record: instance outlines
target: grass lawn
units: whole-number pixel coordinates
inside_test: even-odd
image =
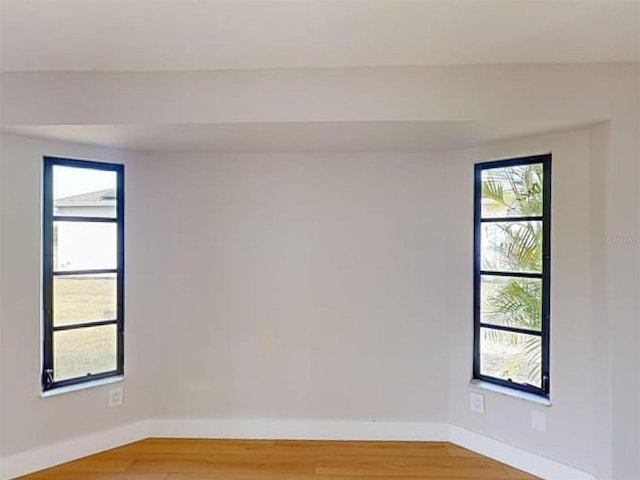
[[[54,378],[57,381],[116,369],[116,350],[117,328],[114,324],[63,331],[54,332]],[[116,318],[116,282],[115,275],[98,277],[90,276],[56,277],[54,281],[54,325],[59,326],[101,320],[110,320]]]
[[[114,274],[110,276],[58,276],[54,278],[54,325],[56,326],[100,320],[110,320],[116,318],[116,279]]]

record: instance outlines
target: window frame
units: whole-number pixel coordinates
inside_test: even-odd
[[[82,384],[112,377],[124,375],[124,284],[125,278],[124,249],[124,204],[125,200],[124,189],[124,165],[97,161],[44,156],[43,185],[42,276],[42,326],[43,324],[41,385],[43,393],[60,388]],[[92,273],[104,273],[115,274],[116,282],[116,318],[114,319],[75,323],[71,325],[54,327],[53,288],[54,276],[63,275],[78,275]],[[92,270],[55,271],[53,266],[54,240],[54,221],[115,223],[117,229],[116,268]],[[53,166],[59,166],[116,172],[116,218],[92,216],[81,217],[77,216],[54,216],[53,179]],[[53,339],[54,331],[73,330],[102,325],[116,325],[116,369],[110,371],[62,380],[54,382],[54,344]]]
[[[475,163],[474,178],[474,285],[473,299],[474,305],[473,379],[540,396],[548,399],[550,395],[550,302],[551,270],[551,195],[552,191],[551,174],[551,165],[552,153],[546,154]],[[492,272],[491,275],[503,277],[521,277],[536,278],[542,280],[541,331],[537,332],[521,328],[481,323],[481,276],[487,273],[481,269],[482,256],[481,245],[481,228],[483,223],[500,221],[513,222],[528,220],[542,221],[542,272],[529,274],[514,274],[514,272]],[[542,164],[543,170],[543,203],[542,216],[500,217],[482,218],[482,171],[492,169],[527,165]],[[522,384],[487,375],[481,374],[481,328],[488,328],[516,333],[532,334],[541,337],[541,388],[530,384]]]

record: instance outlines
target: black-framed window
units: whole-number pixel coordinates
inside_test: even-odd
[[[551,219],[551,154],[488,162],[475,165],[474,211],[474,335],[473,378],[547,397],[550,391],[549,353],[550,335],[550,241]]]
[[[50,157],[44,157],[43,196],[43,354],[42,387],[44,391],[124,374],[124,166],[118,164]]]

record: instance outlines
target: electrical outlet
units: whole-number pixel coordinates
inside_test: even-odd
[[[545,413],[535,410],[533,410],[531,414],[531,429],[541,432],[546,432],[547,426],[547,417]]]
[[[122,405],[124,398],[124,394],[123,387],[119,386],[109,390],[108,401],[108,406],[111,407]]]
[[[484,414],[485,410],[484,399],[484,395],[473,391],[470,395],[470,410],[477,413]]]

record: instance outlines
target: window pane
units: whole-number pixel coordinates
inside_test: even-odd
[[[113,223],[106,223],[72,222],[56,221],[54,225],[54,270],[60,270],[64,271],[73,270],[100,269],[117,268],[117,225]]]
[[[84,168],[77,168],[57,165],[53,167],[53,181],[54,215],[65,216],[87,216],[116,218],[116,209],[117,173],[113,171],[108,171]]]
[[[515,216],[541,216],[543,209],[543,165],[539,164],[523,165],[501,168],[486,169],[482,171],[482,210],[481,214],[483,218]]]
[[[116,274],[105,275],[59,276],[54,277],[53,291],[54,299],[54,326],[64,325],[99,320],[113,320],[117,315]]]
[[[117,325],[102,326],[60,331],[54,332],[54,381],[58,381],[116,370],[117,366]]]
[[[530,384],[541,389],[541,357],[542,353],[540,337],[536,336],[511,333],[486,328],[482,328],[480,340],[481,362],[481,374],[521,384]]]
[[[529,272],[542,273],[542,221],[532,221],[530,222],[494,222],[481,224],[481,261],[482,269],[492,271]]]
[[[493,276],[483,275],[481,279],[481,322],[491,324],[513,327],[525,328],[540,331],[542,315],[542,279]]]

